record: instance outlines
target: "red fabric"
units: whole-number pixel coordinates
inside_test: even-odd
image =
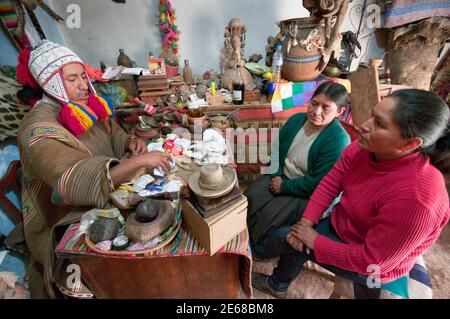
[[[340,120],[339,122],[341,125],[346,131],[349,135],[352,142],[358,138],[358,134],[356,130],[353,125],[347,122]]]
[[[79,121],[73,114],[71,109],[67,106],[64,106],[60,109],[59,114],[59,122],[65,127],[73,134],[77,136],[81,135],[85,133],[87,129],[83,127]]]
[[[17,70],[17,74],[18,82],[22,85],[29,85],[31,88],[36,89],[40,89],[40,87],[32,75],[29,69],[28,64],[30,57],[31,50],[27,49],[23,49],[18,56]]]
[[[90,64],[89,63],[85,63],[84,65],[86,72],[88,75],[90,79],[101,82],[108,82],[111,80],[107,79],[102,79],[103,73],[100,69],[94,67]]]
[[[383,283],[389,282],[408,273],[412,268],[417,257],[430,247],[438,238],[442,229],[448,221],[450,213],[448,196],[442,174],[429,163],[429,158],[417,153],[394,160],[382,162],[373,161],[371,153],[361,149],[355,141],[344,150],[341,158],[326,177],[321,182],[312,196],[304,214],[305,217],[317,223],[321,216],[333,199],[343,191],[340,203],[335,206],[331,215],[331,221],[337,233],[344,243],[340,243],[319,235],[314,243],[314,251],[318,262],[332,265],[362,274],[374,274],[368,269],[368,265],[379,265],[381,273],[379,280]]]

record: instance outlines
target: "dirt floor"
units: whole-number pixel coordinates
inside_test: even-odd
[[[450,298],[450,261],[450,225],[447,225],[435,245],[425,253],[424,258],[430,274],[433,287],[433,298],[438,299],[446,299]],[[329,298],[333,290],[333,275],[320,267],[315,265],[309,264],[300,274],[297,279],[293,282],[289,288],[287,298],[294,299],[320,299]],[[271,274],[277,260],[276,259],[266,262],[254,262],[253,269],[257,273]],[[267,299],[275,298],[270,295],[264,293],[254,288],[254,298]],[[239,297],[244,299],[247,297],[240,291]]]

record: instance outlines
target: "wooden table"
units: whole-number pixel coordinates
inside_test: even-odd
[[[161,299],[172,298],[181,298],[185,299],[196,298],[206,299],[211,298],[237,298],[239,287],[239,255],[231,254],[217,254],[211,257],[207,255],[167,257],[144,259],[122,259],[98,257],[89,257],[71,258],[72,262],[80,266],[82,278],[97,298],[135,298],[157,298]]]

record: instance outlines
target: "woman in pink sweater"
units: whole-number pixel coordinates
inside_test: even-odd
[[[374,107],[373,116],[358,128],[359,139],[345,149],[341,158],[318,186],[312,196],[302,218],[294,226],[281,228],[253,248],[254,256],[260,259],[280,257],[278,265],[270,277],[254,273],[252,279],[255,287],[278,297],[285,297],[289,285],[297,276],[307,260],[311,260],[340,276],[351,280],[356,284],[366,289],[374,274],[378,284],[389,283],[407,274],[412,268],[417,257],[434,244],[450,217],[449,198],[445,184],[450,174],[450,157],[449,108],[441,98],[433,93],[415,89],[409,89],[395,92]],[[340,203],[333,207],[330,217],[320,218],[332,202],[342,192]]]

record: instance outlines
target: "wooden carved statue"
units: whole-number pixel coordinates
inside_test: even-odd
[[[221,50],[220,59],[220,70],[223,75],[222,78],[222,87],[231,90],[232,88],[232,81],[236,66],[241,66],[241,72],[247,91],[253,90],[255,87],[250,72],[243,67],[244,61],[243,57],[246,37],[246,26],[244,22],[237,18],[230,20],[230,21],[225,29],[224,38],[224,46]]]
[[[13,4],[18,16],[17,35],[21,37],[24,33],[25,25],[25,12],[26,10],[35,28],[41,39],[45,39],[45,36],[41,27],[33,11],[39,6],[43,10],[49,15],[50,15],[56,22],[65,20],[57,14],[42,0],[11,0],[12,4]]]
[[[338,58],[340,51],[341,35],[339,31],[348,8],[348,4],[353,0],[303,0],[303,5],[312,15],[308,18],[297,18],[285,20],[278,23],[280,31],[276,37],[269,37],[266,49],[266,64],[270,66],[275,44],[282,44],[284,59],[282,70],[282,77],[287,80],[297,82],[314,80],[322,71],[333,54],[335,58]]]
[[[333,52],[339,53],[341,38],[339,30],[342,24],[348,9],[348,6],[353,0],[303,0],[303,5],[310,13],[311,17],[322,18],[325,28],[325,43],[323,55],[319,68],[324,67]]]

